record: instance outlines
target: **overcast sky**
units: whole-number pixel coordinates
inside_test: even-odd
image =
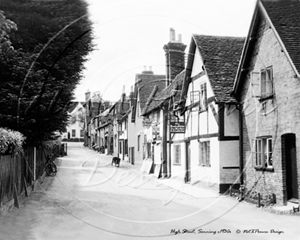
[[[169,29],[174,27],[176,35],[181,34],[183,43],[187,45],[186,51],[187,53],[190,43],[192,34],[216,35],[231,36],[246,36],[248,31],[256,0],[133,0],[86,0],[89,4],[90,17],[93,23],[93,27],[95,39],[96,48],[90,55],[86,67],[83,78],[75,93],[77,99],[83,101],[85,92],[89,90],[92,92],[98,91],[102,94],[104,99],[114,101],[118,100],[122,94],[123,85],[125,85],[125,92],[128,93],[135,80],[135,74],[140,73],[144,70],[144,66],[151,66],[155,74],[165,74],[165,54],[163,48],[164,44],[169,43]]]

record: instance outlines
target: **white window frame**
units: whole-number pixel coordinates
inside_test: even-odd
[[[260,168],[273,168],[272,155],[273,149],[273,145],[272,137],[268,136],[266,137],[260,137],[255,139],[255,148],[254,155],[255,157],[254,166]]]

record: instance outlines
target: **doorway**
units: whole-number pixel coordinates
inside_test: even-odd
[[[190,156],[191,158],[190,153],[191,153],[190,150],[190,141],[187,141],[186,144],[186,170],[185,179],[185,183],[189,183],[191,180],[191,168],[190,163],[191,165],[190,158],[191,160]]]
[[[295,134],[286,134],[282,136],[283,158],[283,167],[285,163],[286,172],[285,176],[286,182],[286,200],[289,201],[294,202],[298,202],[298,190],[297,169],[297,164],[296,143],[296,138]]]

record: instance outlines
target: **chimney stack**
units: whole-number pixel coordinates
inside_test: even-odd
[[[121,98],[121,102],[125,102],[125,96],[126,98],[125,89],[125,85],[123,85],[122,93]]]
[[[178,36],[178,41],[175,40],[175,30],[172,28],[170,28],[170,42],[166,44],[163,48],[165,52],[166,60],[166,87],[170,84],[175,77],[183,70],[185,69],[185,53],[186,45],[185,45],[181,42],[182,38],[180,33]]]
[[[91,93],[88,89],[87,92],[85,94],[85,101],[87,102],[89,100],[91,96]]]

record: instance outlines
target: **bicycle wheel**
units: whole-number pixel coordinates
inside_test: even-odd
[[[45,169],[47,176],[55,176],[57,171],[56,165],[53,165],[51,161],[50,163],[47,163]]]
[[[57,172],[57,167],[55,163],[53,161],[51,165],[52,166],[52,170],[54,174],[55,176]]]

